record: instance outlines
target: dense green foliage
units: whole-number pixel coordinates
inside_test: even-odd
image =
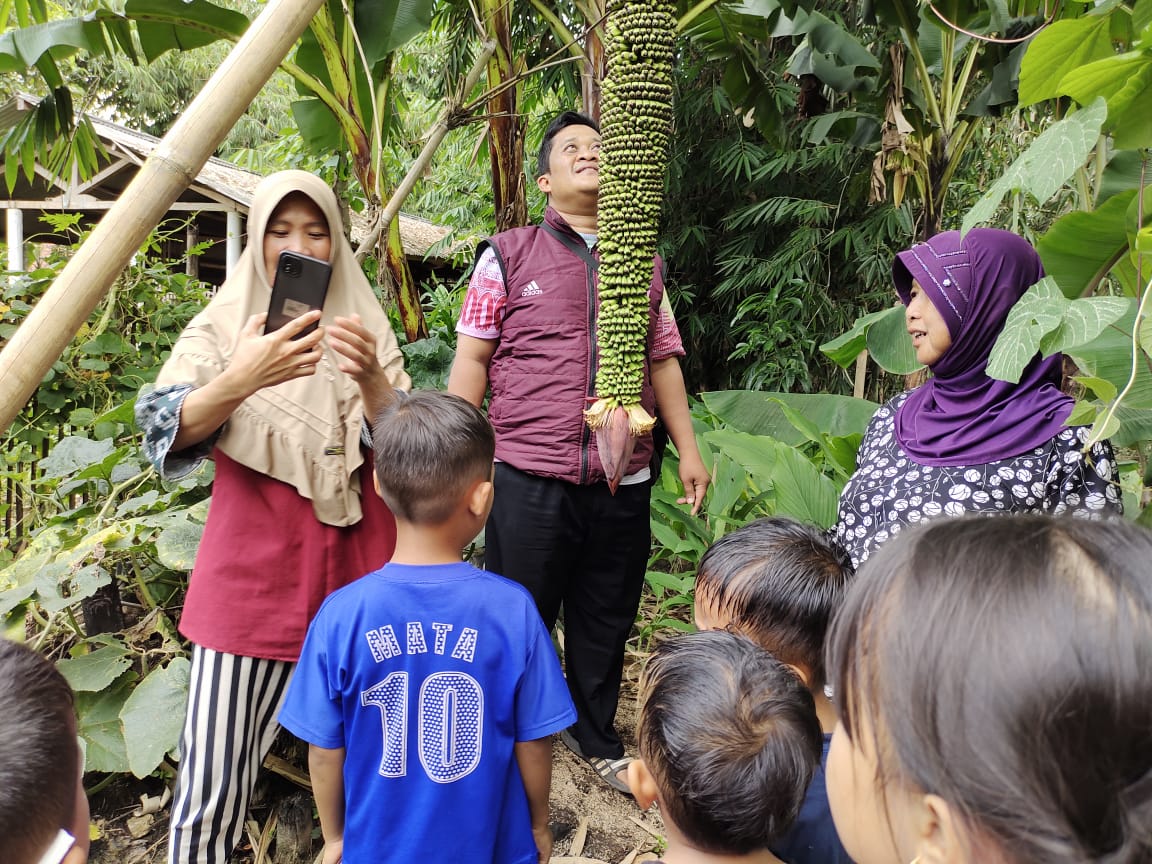
[[[909,208],[867,204],[867,169],[872,157],[867,151],[840,143],[804,145],[804,122],[794,121],[781,146],[767,142],[757,129],[745,126],[720,85],[719,70],[702,57],[689,54],[679,67],[676,129],[669,171],[663,252],[669,262],[674,303],[687,350],[686,367],[691,389],[734,388],[850,392],[851,383],[830,364],[821,366],[815,347],[844,331],[859,313],[889,302],[891,256],[913,233]]]

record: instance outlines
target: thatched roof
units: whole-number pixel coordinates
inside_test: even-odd
[[[110,208],[161,140],[153,136],[93,115],[87,115],[108,154],[93,177],[82,183],[76,175],[66,180],[53,178],[47,170],[38,165],[35,181],[30,182],[21,174],[9,198],[0,204],[5,209],[17,208],[28,211],[65,211],[97,214]],[[211,158],[171,209],[185,218],[191,211],[206,214],[232,211],[247,215],[253,191],[263,176],[218,158]],[[400,230],[406,256],[415,261],[426,261],[429,252],[450,233],[449,229],[420,218],[400,214]],[[0,131],[18,123],[22,114],[39,103],[36,97],[19,95],[0,106]],[[351,220],[351,238],[355,246],[370,230],[369,220],[353,212]],[[206,234],[202,228],[201,237],[214,236],[210,226]],[[429,263],[441,263],[437,255]]]

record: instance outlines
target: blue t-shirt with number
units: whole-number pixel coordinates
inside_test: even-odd
[[[346,748],[344,862],[354,864],[436,860],[500,864],[535,864],[538,858],[531,830],[527,799],[514,751],[515,742],[541,739],[574,723],[575,713],[551,640],[526,589],[501,577],[463,563],[425,566],[390,564],[331,594],[313,619],[278,722],[302,739],[326,749]]]

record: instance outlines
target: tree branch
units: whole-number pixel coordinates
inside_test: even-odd
[[[427,141],[405,176],[379,214],[371,232],[359,246],[355,253],[356,261],[362,262],[370,250],[376,247],[383,232],[397,216],[404,201],[412,191],[429,164],[436,150],[448,132],[460,125],[469,112],[464,107],[464,100],[475,86],[496,49],[495,40],[489,40],[483,43],[482,49],[467,76],[458,94],[447,103],[428,135]]]

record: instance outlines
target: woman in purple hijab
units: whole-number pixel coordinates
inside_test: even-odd
[[[1044,275],[1038,254],[1023,238],[999,229],[973,229],[962,240],[959,231],[946,232],[897,255],[892,272],[918,359],[930,368],[933,375],[924,385],[895,397],[879,409],[866,430],[857,458],[858,468],[842,492],[833,537],[846,548],[857,566],[905,525],[973,512],[1000,513],[1037,512],[1102,518],[1123,512],[1114,456],[1109,442],[1096,443],[1085,455],[1088,427],[1065,425],[1074,401],[1061,391],[1063,355],[1035,356],[1016,384],[991,378],[985,373],[990,354],[1015,302]]]

